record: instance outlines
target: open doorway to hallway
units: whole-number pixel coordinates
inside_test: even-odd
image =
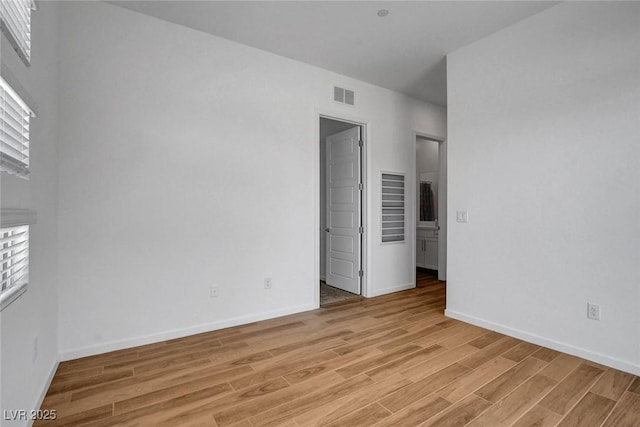
[[[362,292],[363,260],[363,172],[363,155],[364,133],[363,125],[338,119],[321,116],[319,128],[320,136],[320,165],[319,169],[320,195],[319,213],[320,224],[320,306],[360,296]]]

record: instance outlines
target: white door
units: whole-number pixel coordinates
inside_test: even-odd
[[[326,284],[360,295],[360,277],[361,235],[359,231],[361,224],[361,192],[359,188],[360,180],[360,127],[356,127],[327,137],[326,144],[327,155],[326,168],[327,185],[326,204],[327,208],[326,217]]]

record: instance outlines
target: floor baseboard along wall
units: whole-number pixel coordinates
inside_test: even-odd
[[[445,308],[445,316],[472,324],[487,329],[491,330],[555,350],[586,359],[636,375],[640,375],[640,366],[632,363],[578,347],[557,341],[552,340],[517,329],[451,310]]]
[[[246,315],[182,329],[178,329],[134,338],[110,342],[66,351],[62,353],[60,359],[65,361],[94,355],[163,341],[226,328],[288,315],[308,311],[317,308],[312,304],[309,304],[300,306],[258,314]]]

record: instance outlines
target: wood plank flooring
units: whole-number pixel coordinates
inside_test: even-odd
[[[343,301],[304,313],[61,363],[41,408],[57,411],[57,420],[37,421],[34,425],[79,426],[320,426],[581,426],[640,426],[640,377],[444,317],[445,285],[429,274],[418,273],[418,288],[375,298]]]

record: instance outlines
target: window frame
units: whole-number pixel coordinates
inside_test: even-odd
[[[27,237],[26,240],[26,253],[23,258],[25,261],[25,271],[23,275],[11,281],[5,289],[0,289],[0,312],[9,306],[27,291],[29,280],[30,252],[30,239],[31,225],[35,224],[37,220],[37,215],[35,211],[28,209],[12,209],[2,208],[0,211],[0,240],[4,239],[6,230],[20,228],[26,228]],[[7,280],[5,269],[6,263],[1,260],[9,258],[0,252],[0,263],[1,267],[0,282]],[[0,251],[9,248],[4,243],[0,245]],[[12,266],[20,261],[14,260]]]
[[[7,39],[17,54],[27,67],[31,65],[32,17],[32,12],[38,8],[35,0],[2,0],[0,7],[0,29]],[[11,9],[14,13],[9,13],[10,9],[8,7],[9,3],[18,6]],[[16,34],[16,31],[25,33],[23,38],[21,34]],[[4,18],[6,14],[10,19]]]
[[[19,139],[3,131],[4,135],[0,134],[0,141],[4,139],[6,144],[13,152],[20,153],[24,158],[21,159],[17,156],[9,152],[2,142],[0,142],[0,171],[15,175],[25,179],[29,179],[31,152],[30,146],[31,140],[30,136],[32,120],[36,115],[33,108],[31,108],[25,99],[18,91],[23,92],[21,87],[13,82],[9,75],[0,75],[0,132],[6,126],[15,135],[19,135]],[[12,126],[5,117],[14,122]],[[15,123],[17,123],[17,127],[21,129],[16,129]],[[18,120],[23,120],[20,124]]]

